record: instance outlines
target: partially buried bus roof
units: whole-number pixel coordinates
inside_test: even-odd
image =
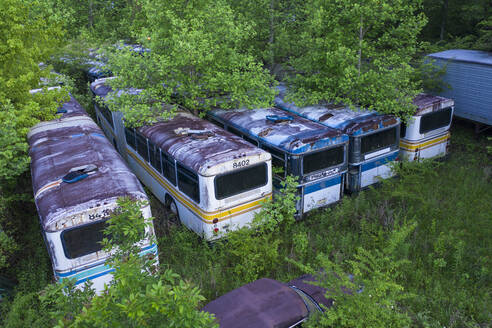
[[[227,122],[239,131],[245,131],[263,141],[267,144],[272,145],[292,154],[300,154],[334,145],[340,144],[348,141],[348,137],[344,133],[339,130],[327,127],[320,124],[286,112],[277,108],[273,108],[224,110],[220,109],[211,110],[210,114]]]
[[[146,137],[163,150],[175,158],[179,162],[202,175],[207,176],[217,174],[213,167],[227,162],[247,156],[258,156],[259,160],[264,161],[271,158],[268,153],[252,145],[231,133],[224,130],[205,120],[186,112],[179,111],[172,119],[156,123],[149,126],[144,126],[137,129],[142,135]]]
[[[281,108],[320,123],[326,126],[338,129],[349,135],[357,135],[369,133],[399,123],[399,119],[392,115],[384,114],[380,114],[375,111],[357,108],[353,109],[346,105],[324,104],[302,107],[298,107],[293,103],[289,103],[284,100],[287,88],[283,85],[278,86],[279,94],[275,99],[275,104]]]
[[[35,199],[42,226],[47,231],[54,231],[64,227],[57,227],[57,222],[64,217],[79,213],[98,206],[113,202],[118,198],[124,196],[129,196],[139,199],[147,199],[146,195],[134,174],[130,171],[114,148],[109,142],[95,123],[87,116],[73,116],[41,123],[32,128],[28,135],[28,139],[30,146],[30,155],[32,159],[31,169],[34,193],[39,195]],[[71,169],[86,165],[94,165],[98,168],[95,173],[82,180],[72,183],[62,182],[56,185]],[[45,188],[54,182],[55,186],[38,194],[40,189]]]

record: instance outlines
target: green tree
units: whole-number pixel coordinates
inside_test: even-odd
[[[65,98],[67,94],[62,91],[43,92],[35,95],[30,95],[29,90],[38,87],[41,77],[49,75],[49,68],[40,68],[39,63],[47,59],[61,42],[62,30],[57,17],[47,10],[40,1],[7,0],[0,2],[0,77],[0,120],[2,124],[0,128],[0,181],[12,180],[27,169],[29,161],[27,150],[26,135],[30,127],[42,120],[54,118],[59,101]]]
[[[108,99],[110,109],[123,111],[126,122],[139,124],[155,120],[157,115],[164,118],[172,115],[172,110],[162,112],[161,103],[178,103],[198,113],[218,103],[225,108],[244,106],[266,106],[272,103],[274,93],[270,87],[272,79],[262,66],[253,56],[244,51],[254,31],[251,25],[236,20],[234,13],[225,0],[213,1],[178,1],[160,0],[158,1],[144,1],[143,8],[146,18],[146,26],[139,35],[143,44],[152,50],[141,55],[137,55],[131,51],[118,51],[109,55],[109,66],[118,78],[110,82],[115,89],[139,88],[143,90],[137,95],[128,94]]]
[[[410,100],[419,92],[417,85],[411,79],[414,68],[409,64],[418,47],[417,35],[426,21],[425,17],[417,12],[422,4],[420,0],[405,1],[401,0],[373,0],[369,1],[349,0],[309,0],[300,15],[302,30],[296,46],[297,50],[290,62],[298,74],[288,79],[292,86],[293,98],[301,104],[314,103],[325,100],[363,106],[367,108],[373,108],[381,112],[404,115],[414,110]]]
[[[402,302],[411,297],[397,281],[398,277],[404,267],[408,266],[409,260],[399,258],[399,248],[408,246],[404,240],[416,229],[416,224],[405,225],[391,233],[382,250],[368,250],[359,246],[352,258],[339,263],[331,259],[328,255],[321,253],[317,256],[317,262],[323,270],[319,273],[312,269],[307,269],[317,277],[319,285],[327,289],[326,297],[334,300],[332,308],[328,309],[319,317],[315,317],[310,326],[317,327],[368,327],[372,328],[399,327],[409,327],[411,321],[409,315],[402,309]]]
[[[213,318],[208,313],[197,310],[198,303],[204,299],[200,294],[198,288],[184,281],[176,274],[169,270],[159,273],[157,271],[156,260],[148,256],[139,256],[139,243],[144,236],[145,227],[152,224],[149,220],[144,219],[140,209],[145,204],[129,199],[119,199],[118,203],[119,207],[112,216],[105,232],[104,249],[112,254],[109,264],[115,269],[113,282],[101,295],[93,296],[89,293],[82,294],[73,290],[65,296],[60,293],[55,293],[42,299],[46,302],[51,301],[57,296],[62,299],[52,312],[53,317],[57,319],[59,326],[76,327],[208,327],[214,327]],[[70,294],[75,296],[74,301]],[[146,237],[152,239],[152,235]]]

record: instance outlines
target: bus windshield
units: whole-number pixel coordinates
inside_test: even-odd
[[[381,149],[392,146],[396,144],[396,127],[389,129],[362,137],[361,142],[361,153],[362,155],[376,150]]]
[[[101,242],[104,237],[103,231],[107,225],[107,220],[104,220],[63,231],[61,234],[62,243],[64,247],[64,251],[67,258],[72,259],[100,251],[102,248]]]
[[[304,156],[303,161],[303,173],[304,175],[308,174],[337,165],[343,164],[344,160],[344,146],[340,146],[338,147],[332,148],[314,153]]]
[[[260,164],[220,175],[215,178],[215,187],[216,199],[220,200],[229,197],[266,185],[268,180],[267,165],[266,163],[260,163]]]

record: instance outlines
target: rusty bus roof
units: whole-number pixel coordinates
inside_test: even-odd
[[[419,116],[426,114],[430,112],[437,111],[454,105],[454,100],[448,98],[421,93],[414,98],[413,103],[417,108],[414,115]]]
[[[90,84],[90,89],[93,94],[104,98],[107,94],[113,91],[111,87],[106,82],[111,79],[114,79],[114,77],[109,77],[105,78],[101,78],[96,80]]]
[[[119,197],[128,196],[140,199],[146,199],[146,195],[136,177],[128,168],[114,148],[97,125],[87,116],[72,116],[41,123],[32,128],[28,136],[30,147],[32,182],[35,196],[40,189],[60,179],[68,173],[70,169],[84,165],[93,164],[97,166],[97,172],[82,180],[72,183],[66,183],[62,182],[56,187],[48,189],[37,196],[35,201],[43,228],[47,230],[64,217],[83,212],[91,208],[113,202]]]
[[[289,327],[308,316],[308,311],[304,302],[296,292],[285,284],[268,278],[262,278],[233,290],[226,294],[207,304],[202,310],[214,314],[221,328],[241,328],[251,327],[260,328],[283,327]]]
[[[223,121],[237,129],[289,153],[299,154],[343,143],[348,141],[348,137],[339,130],[327,127],[299,116],[290,114],[278,108],[272,107],[273,108],[249,109],[240,109],[228,110],[216,109],[209,112],[210,116]],[[281,122],[276,122],[270,119],[272,117],[287,117],[288,119]]]
[[[205,120],[185,112],[178,112],[172,119],[156,123],[149,126],[144,126],[136,129],[143,135],[153,142],[157,146],[174,157],[179,162],[197,172],[203,175],[207,175],[208,169],[223,163],[246,156],[257,155],[263,155],[268,159],[271,157],[266,152],[254,146],[229,132],[224,130]],[[182,130],[183,134],[177,133],[178,128]],[[191,133],[183,133],[188,129]]]
[[[62,110],[61,113],[61,118],[66,117],[84,115],[88,115],[86,111],[85,110],[75,98],[70,94],[70,99],[69,101],[64,103],[60,108],[59,106],[59,111]],[[65,111],[67,112],[62,112]]]
[[[384,114],[380,114],[375,111],[357,108],[353,109],[346,105],[326,104],[322,104],[303,107],[299,107],[292,103],[287,103],[284,99],[287,91],[285,85],[281,85],[277,87],[279,95],[275,97],[275,104],[285,110],[291,112],[327,126],[338,129],[349,135],[357,135],[366,134],[392,126],[397,126],[400,122],[399,118],[392,115]]]

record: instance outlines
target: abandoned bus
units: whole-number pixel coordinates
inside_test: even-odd
[[[117,206],[116,202],[119,197],[131,197],[138,200],[147,200],[147,197],[135,175],[129,170],[121,158],[104,136],[98,126],[86,115],[68,115],[61,118],[37,124],[29,131],[28,138],[30,149],[32,181],[35,201],[43,234],[52,264],[55,278],[59,282],[69,279],[75,279],[77,287],[90,280],[97,292],[104,291],[104,285],[111,281],[114,269],[105,264],[108,254],[102,250],[101,242],[104,236],[103,231],[111,213]],[[146,239],[141,242],[141,255],[157,257],[157,246]],[[151,217],[150,208],[147,204],[141,211],[145,218]],[[63,107],[74,112],[78,110],[67,103]],[[153,230],[150,226],[145,233],[147,237],[153,235]]]
[[[448,153],[450,137],[450,129],[454,108],[454,101],[451,99],[425,94],[420,94],[412,101],[417,107],[416,111],[406,124],[402,124],[400,144],[400,157],[402,160],[413,161],[421,159],[443,157]]]
[[[240,109],[230,110],[214,109],[208,113],[209,120],[270,153],[272,157],[274,191],[278,192],[281,187],[280,183],[287,175],[291,174],[297,177],[299,182],[297,189],[299,198],[296,208],[298,219],[303,214],[313,209],[332,204],[340,200],[343,193],[343,181],[347,166],[347,153],[348,137],[338,130],[329,128],[296,115],[289,115],[285,112],[276,108],[264,108],[262,109]]]
[[[106,107],[107,113],[103,114],[102,106],[97,106],[96,111],[100,121],[107,127],[113,127],[111,137],[115,136],[118,147],[137,176],[154,194],[162,202],[173,212],[184,225],[207,240],[213,240],[224,236],[227,232],[249,224],[260,209],[263,202],[272,197],[271,158],[270,154],[219,128],[209,122],[182,111],[177,113],[174,118],[136,129],[124,127],[121,113],[110,112]],[[94,94],[101,97],[106,97],[111,90],[103,81],[98,80],[91,85]],[[112,118],[112,123],[107,120]]]
[[[278,86],[280,93],[275,99],[276,105],[283,109],[322,124],[328,127],[339,129],[349,136],[348,173],[345,181],[347,192],[356,192],[378,182],[382,179],[388,178],[394,175],[390,163],[398,160],[400,129],[400,121],[396,116],[379,114],[374,111],[358,109],[354,111],[347,106],[341,106],[330,104],[303,107],[299,107],[292,103],[284,101],[286,90],[285,86]]]

